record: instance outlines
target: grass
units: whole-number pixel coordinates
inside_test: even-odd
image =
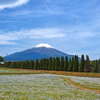
[[[26,70],[20,70],[22,69],[18,70],[9,68],[0,67],[0,75],[4,75],[15,74],[41,74],[43,72],[38,71]]]
[[[95,78],[87,77],[83,77],[69,76],[65,76],[75,83],[87,88],[93,89],[100,90],[100,78]]]
[[[93,92],[85,90],[79,90],[71,85],[70,85],[65,81],[58,75],[46,74],[33,74],[29,75],[1,75],[0,78],[0,100],[98,100],[100,99],[100,95],[95,92]]]
[[[2,68],[1,66],[0,71],[0,100],[100,100],[100,94],[97,93],[92,91],[84,90],[80,90],[66,82],[62,77],[70,79],[72,81],[77,84],[84,86],[88,88],[96,89],[100,90],[100,78],[84,77],[78,77],[74,76],[76,73],[68,72],[58,71],[54,71],[32,70],[22,69],[18,69]],[[98,75],[93,73],[93,74],[98,76]],[[60,75],[55,75],[55,74],[59,74]],[[73,76],[69,76],[70,75],[72,75],[74,75]],[[79,73],[77,74],[80,76]],[[66,76],[67,74],[69,75],[68,76]],[[43,74],[44,73],[46,74]],[[51,74],[48,74],[49,73]],[[87,76],[87,73],[86,74]]]
[[[79,72],[71,72],[63,71],[59,71],[45,70],[40,70],[26,69],[17,69],[11,68],[13,69],[9,68],[0,67],[0,74],[27,74],[34,73],[32,74],[39,73],[44,73],[55,74],[60,75],[73,76],[87,77],[91,77],[100,78],[100,73],[93,73]]]

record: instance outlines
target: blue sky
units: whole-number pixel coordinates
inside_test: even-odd
[[[0,56],[4,56],[7,54],[11,54],[17,52],[22,51],[26,49],[31,48],[41,43],[46,43],[61,51],[62,51],[68,54],[75,54],[81,56],[82,54],[87,55],[89,55],[91,61],[92,60],[99,59],[100,57],[100,0],[0,0]]]

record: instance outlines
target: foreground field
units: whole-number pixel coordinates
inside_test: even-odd
[[[67,72],[51,71],[37,71],[22,69],[14,69],[4,68],[0,68],[0,100],[100,100],[100,78],[84,77],[71,76],[63,75]],[[56,74],[60,74],[61,75],[56,75]],[[50,73],[52,74],[47,74]]]
[[[100,94],[99,94],[95,92],[84,90],[80,90],[73,86],[68,84],[68,83],[61,78],[61,77],[65,77],[60,75],[44,74],[32,74],[30,75],[0,75],[0,100],[99,100],[100,98]],[[100,83],[100,80],[99,81]]]

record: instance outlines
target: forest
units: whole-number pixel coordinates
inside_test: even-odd
[[[35,61],[33,60],[27,61],[29,60],[25,61],[13,61],[13,62],[11,61],[5,62],[4,67],[11,68],[15,68],[28,69],[43,70],[48,70],[63,71],[78,72],[96,72],[94,73],[100,72],[100,59],[98,60],[90,61],[89,57],[87,54],[85,59],[84,55],[81,55],[81,59],[79,61],[79,57],[76,55],[74,56],[70,59],[66,56],[67,57],[55,57],[45,58],[40,60],[36,59]]]

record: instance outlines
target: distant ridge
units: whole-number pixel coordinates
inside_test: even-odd
[[[7,61],[19,61],[30,60],[34,60],[39,59],[39,60],[43,58],[55,57],[68,56],[70,58],[71,58],[75,55],[70,55],[62,52],[54,48],[48,44],[39,44],[34,47],[30,49],[29,49],[19,52],[14,53],[10,55],[4,57],[4,60]]]

